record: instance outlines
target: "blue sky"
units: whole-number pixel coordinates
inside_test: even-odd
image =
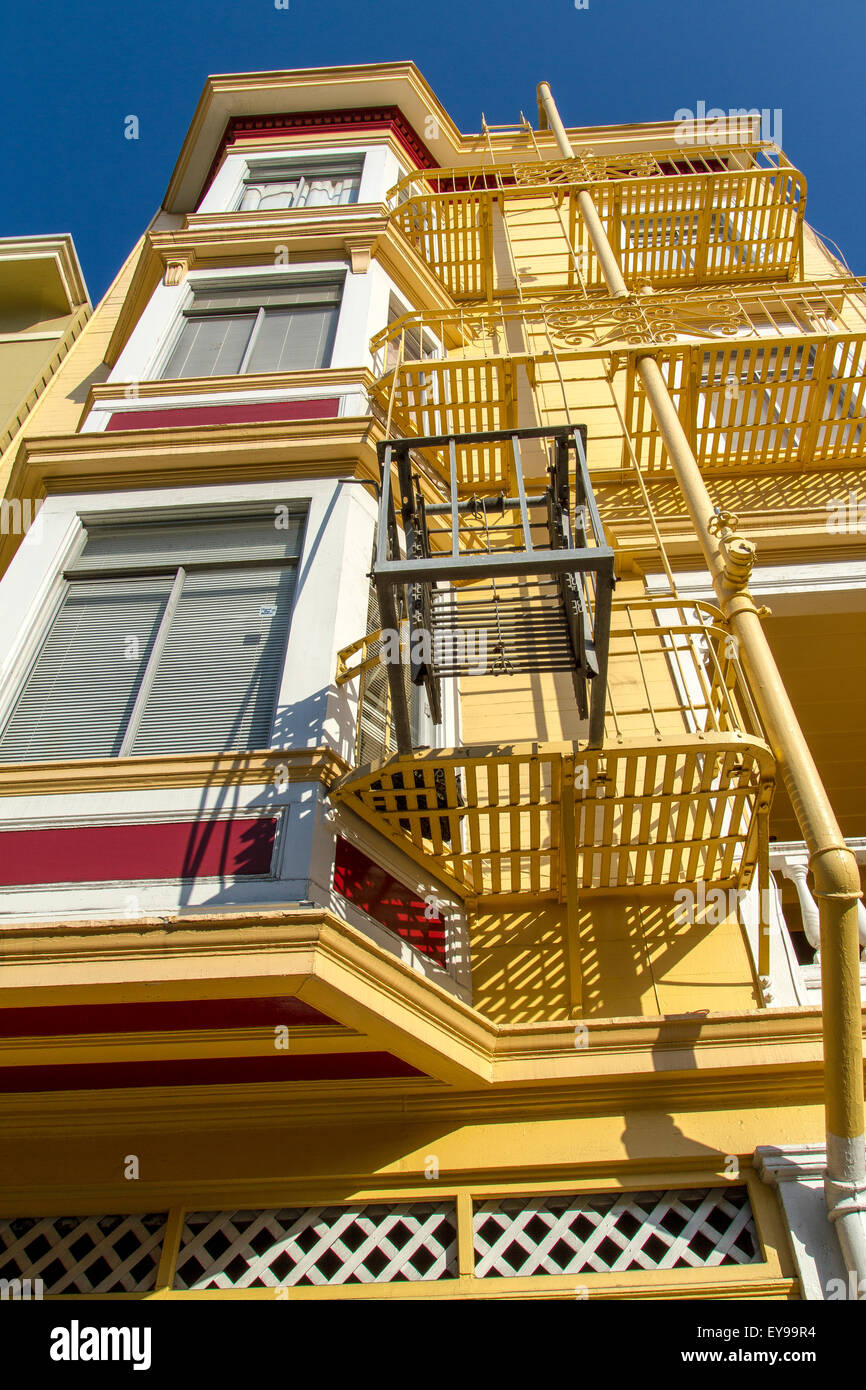
[[[516,122],[522,108],[534,122],[536,82],[548,79],[567,125],[672,119],[678,109],[755,107],[781,110],[783,148],[808,177],[808,221],[841,246],[853,271],[866,275],[866,126],[862,69],[866,15],[863,0],[835,0],[833,7],[809,0],[592,0],[580,11],[571,0],[410,0],[399,6],[367,0],[289,0],[289,9],[276,9],[274,0],[74,0],[40,0],[37,5],[6,5],[0,28],[5,73],[0,89],[5,173],[0,235],[72,232],[94,301],[101,295],[160,202],[206,76],[210,73],[414,59],[461,129],[478,131],[482,110],[491,124]],[[124,140],[124,117],[139,117],[140,140]]]

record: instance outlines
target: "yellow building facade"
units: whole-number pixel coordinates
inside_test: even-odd
[[[91,305],[71,236],[0,237],[0,405],[0,454],[8,450],[44,388],[87,321]]]
[[[158,213],[0,458],[7,499],[40,503],[39,546],[4,536],[0,732],[4,905],[1,988],[4,1083],[0,1280],[41,1280],[46,1298],[845,1298],[864,1266],[860,878],[866,847],[860,658],[866,610],[866,499],[857,492],[866,437],[866,292],[805,222],[806,178],[741,114],[698,133],[674,122],[565,130],[545,83],[536,120],[462,134],[412,63],[210,78]]]

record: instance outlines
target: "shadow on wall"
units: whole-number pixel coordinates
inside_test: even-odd
[[[212,877],[214,853],[218,854],[220,883],[213,885],[206,901],[229,903],[234,899],[232,889],[238,876],[270,873],[274,835],[273,821],[263,813],[270,811],[277,818],[286,808],[285,784],[279,775],[281,750],[322,746],[322,725],[332,689],[326,688],[278,714],[271,748],[274,771],[273,782],[251,799],[240,784],[233,784],[232,773],[243,766],[248,755],[247,750],[237,750],[227,773],[224,766],[209,775],[202,788],[195,820],[186,849],[179,892],[179,908],[190,906],[197,876],[204,873]],[[242,852],[231,852],[227,822],[234,816],[263,815],[261,825],[244,830]],[[243,707],[225,741],[230,745],[244,716],[243,710],[255,699],[255,676],[251,681]]]
[[[732,1180],[739,1175],[739,1165],[735,1155],[730,1155],[687,1136],[668,1112],[649,1109],[624,1113],[625,1127],[621,1139],[630,1159],[645,1163],[652,1160],[664,1159],[668,1160],[704,1158],[703,1166]],[[696,1070],[694,1047],[704,1027],[708,1010],[700,1010],[689,1016],[663,1020],[653,1051],[653,1065],[657,1073]]]
[[[661,1111],[625,1113],[625,1127],[621,1136],[623,1145],[630,1160],[643,1163],[661,1159],[671,1160],[700,1158],[706,1161],[700,1165],[731,1177],[738,1176],[738,1169],[731,1166],[726,1172],[726,1160],[730,1157],[719,1150],[687,1136],[668,1113]]]
[[[288,707],[279,709],[273,722],[270,744],[274,754],[274,783],[265,793],[243,804],[246,811],[266,807],[277,812],[286,804],[279,794],[279,750],[322,746],[330,699],[338,694],[335,684],[330,684]],[[237,814],[240,803],[240,787],[227,784],[226,774],[222,769],[218,776],[215,770],[202,788],[195,830],[190,834],[178,904],[181,909],[190,905],[196,876],[209,850],[224,832],[223,823],[227,817]],[[281,670],[286,650],[275,651],[274,643],[282,640],[275,634],[262,645],[259,658],[232,724],[225,732],[221,751],[231,751],[238,740],[251,710],[261,716],[265,684],[260,675],[275,658]],[[230,867],[227,855],[222,862],[220,886],[208,897],[208,902],[231,902],[234,878],[253,862],[257,863],[262,849],[262,837],[270,832],[264,827],[250,832],[246,858]],[[292,601],[293,612],[311,576],[321,542],[333,514],[338,494],[335,490],[319,523],[316,533],[305,546],[305,559],[296,579]],[[293,648],[293,661],[304,661],[305,654]],[[241,765],[246,750],[238,750],[237,767]],[[208,799],[215,790],[213,802]]]
[[[757,1009],[759,1002],[742,929],[733,915],[720,922],[708,920],[706,911],[697,911],[693,922],[680,921],[673,898],[654,901],[623,896],[598,897],[583,905],[580,918],[580,949],[586,1017],[681,1015],[697,1009],[717,1011]]]
[[[584,901],[579,914],[580,958],[583,992],[583,1018],[682,1015],[700,1007],[704,1012],[759,1007],[741,930],[736,921],[675,923],[672,902],[610,896]],[[568,949],[565,908],[552,900],[524,909],[502,908],[478,914],[471,925],[473,1001],[476,1008],[498,1022],[542,1022],[569,1018]]]
[[[569,1001],[564,908],[551,902],[520,910],[502,909],[477,914],[471,925],[471,958],[474,1007],[495,1021],[513,1023],[563,1020],[569,1017]]]

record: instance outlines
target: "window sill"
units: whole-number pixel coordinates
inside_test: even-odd
[[[328,787],[349,769],[340,757],[328,749],[274,749],[265,750],[239,750],[227,753],[197,753],[0,764],[0,796],[56,795],[80,792],[102,792],[154,788],[195,787],[216,783],[222,786],[272,783],[279,768],[282,780],[291,783],[319,782]]]
[[[298,401],[339,401],[334,415],[369,413],[367,397],[374,378],[366,367],[314,369],[305,371],[197,378],[161,379],[138,382],[113,381],[92,386],[78,428],[79,433],[99,432],[109,427],[110,420],[125,413],[137,414],[152,410],[155,417],[154,429],[162,427],[156,418],[165,411],[201,407],[263,404]],[[110,427],[117,430],[119,421]]]

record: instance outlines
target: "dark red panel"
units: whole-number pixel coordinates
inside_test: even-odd
[[[513,176],[505,175],[498,171],[494,173],[473,173],[472,177],[447,176],[430,180],[431,185],[440,193],[459,192],[483,189],[496,190],[503,186],[512,186],[516,184],[516,180]]]
[[[273,817],[235,820],[75,827],[13,831],[0,833],[0,882],[3,886],[120,880],[258,875],[270,872],[277,821]]]
[[[269,1082],[401,1078],[425,1075],[388,1052],[373,1052],[241,1058],[218,1058],[120,1063],[73,1064],[66,1066],[20,1066],[0,1069],[0,1093],[53,1091]]]
[[[659,166],[661,173],[668,176],[679,174],[689,175],[707,172],[727,172],[727,165],[722,159],[710,156],[698,155],[691,159],[686,155],[682,160],[660,161]]]
[[[234,403],[193,407],[177,407],[112,413],[106,427],[108,431],[120,431],[167,428],[186,428],[206,425],[333,418],[337,416],[339,408],[339,397],[286,401],[247,403]]]
[[[335,860],[334,885],[336,890],[382,924],[406,940],[420,952],[429,956],[442,966],[446,964],[444,926],[438,914],[429,919],[425,915],[427,903],[342,837],[338,837]]]
[[[279,1026],[299,1027],[323,1025],[332,1025],[334,1021],[302,1001],[292,997],[262,997],[264,998],[169,1001],[155,1003],[99,1004],[13,1008],[0,1010],[0,1037],[46,1037],[63,1035],[220,1029]]]

